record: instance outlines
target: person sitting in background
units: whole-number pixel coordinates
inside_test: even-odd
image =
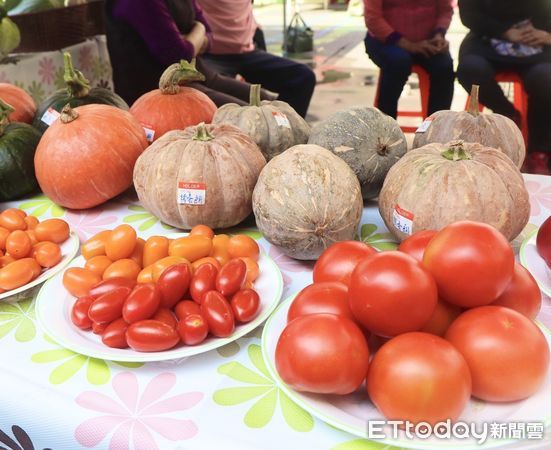
[[[428,107],[429,114],[450,108],[453,96],[454,75],[452,59],[449,52],[449,42],[444,38],[453,14],[452,0],[364,0],[364,19],[368,30],[365,40],[366,51],[375,64],[381,68],[379,87],[378,109],[396,119],[398,101],[414,64],[422,66],[430,75],[430,89]]]
[[[495,78],[496,72],[500,71],[515,72],[521,76],[528,98],[528,126],[529,130],[528,155],[526,162],[526,170],[535,173],[550,174],[549,166],[551,147],[551,0],[459,0],[460,19],[470,31],[461,44],[458,69],[458,80],[468,92],[474,83],[480,86],[479,96],[481,103],[498,113],[508,117],[520,124],[522,115],[507,98]]]
[[[212,39],[210,49],[204,58],[221,73],[233,76],[241,75],[249,82],[261,85],[267,89],[279,94],[278,99],[289,103],[302,117],[306,115],[316,82],[315,74],[306,65],[295,62],[289,59],[276,56],[259,49],[253,42],[253,38],[258,27],[254,18],[251,0],[198,0],[208,21],[212,28]]]

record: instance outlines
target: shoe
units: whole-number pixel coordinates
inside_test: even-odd
[[[549,167],[550,159],[550,154],[543,152],[530,152],[527,156],[521,169],[522,172],[531,174],[546,175],[551,175],[551,171]]]

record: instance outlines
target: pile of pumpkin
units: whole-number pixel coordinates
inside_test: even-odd
[[[378,198],[381,215],[390,231],[400,240],[417,231],[429,229],[437,230],[452,222],[464,219],[482,221],[495,227],[512,241],[527,223],[529,211],[528,195],[519,169],[526,154],[521,132],[511,120],[496,114],[479,114],[476,86],[467,112],[440,111],[428,119],[431,126],[416,135],[414,149],[408,152],[406,140],[396,121],[372,107],[356,108],[335,113],[312,129],[285,101],[260,101],[260,85],[252,86],[250,106],[230,104],[218,109],[206,95],[184,84],[202,77],[191,61],[170,65],[160,79],[159,88],[143,95],[129,108],[119,96],[103,88],[91,88],[88,82],[65,55],[67,90],[59,91],[36,109],[29,96],[14,86],[0,83],[0,200],[9,200],[29,194],[38,187],[54,202],[64,207],[79,209],[94,207],[116,196],[134,184],[141,204],[164,222],[185,230],[202,223],[216,229],[234,226],[254,212],[257,226],[268,240],[294,259],[316,259],[331,243],[355,238],[364,202]],[[17,122],[32,122],[34,127]]]

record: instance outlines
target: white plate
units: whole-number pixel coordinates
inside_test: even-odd
[[[536,247],[536,239],[538,230],[537,230],[527,237],[522,244],[519,253],[520,263],[531,273],[537,282],[542,292],[551,298],[551,272],[544,260],[540,256]]]
[[[293,298],[292,296],[280,305],[266,323],[262,335],[262,351],[268,370],[281,389],[296,403],[314,416],[336,428],[367,439],[368,422],[373,420],[380,421],[385,419],[368,399],[366,391],[363,385],[357,392],[344,396],[332,395],[310,394],[295,391],[283,382],[276,371],[275,360],[275,351],[278,339],[286,325],[287,313]],[[524,401],[504,404],[490,403],[471,400],[459,420],[468,423],[482,424],[519,422],[517,423],[543,422],[545,427],[549,427],[551,422],[551,370],[549,370],[544,385],[537,394]],[[490,439],[479,446],[474,439],[438,439],[434,437],[427,439],[409,439],[402,430],[396,438],[379,439],[377,442],[399,447],[415,449],[454,449],[468,450],[492,448],[502,448],[519,441],[503,439]],[[538,324],[542,330],[551,346],[551,332],[542,325]],[[543,440],[535,441],[531,439],[530,444],[540,444],[542,449],[547,448]],[[547,440],[551,429],[545,428],[545,437]],[[392,436],[389,430],[386,436]]]
[[[201,344],[194,346],[188,346],[180,345],[172,349],[160,352],[139,352],[129,349],[121,349],[109,348],[102,343],[100,337],[89,331],[80,330],[71,323],[70,314],[75,298],[66,291],[62,284],[62,273],[51,279],[41,288],[36,301],[36,316],[44,331],[62,346],[81,354],[101,359],[123,362],[150,362],[183,358],[209,351],[227,344],[247,334],[264,322],[277,306],[281,297],[283,286],[283,282],[281,272],[273,260],[262,253],[259,260],[260,275],[253,285],[260,297],[259,311],[255,319],[248,323],[236,326],[234,333],[228,338],[209,337]],[[73,261],[69,267],[84,267],[84,258],[81,256]],[[184,234],[166,236],[172,238],[180,237]]]
[[[71,232],[68,239],[60,245],[62,256],[61,261],[55,266],[42,272],[37,278],[23,286],[6,292],[0,295],[0,301],[12,303],[32,296],[35,288],[58,273],[68,265],[78,252],[79,248],[79,240],[78,236],[75,232]]]

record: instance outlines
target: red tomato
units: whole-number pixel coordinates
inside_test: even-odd
[[[350,319],[355,320],[350,308],[348,300],[348,286],[340,282],[319,282],[306,287],[299,292],[293,301],[289,309],[287,316],[288,323],[297,317],[309,314],[325,313],[341,315]]]
[[[221,337],[226,337],[232,334],[235,328],[235,322],[231,306],[226,299],[220,292],[214,291],[209,291],[203,296],[203,300],[201,304],[201,314],[206,320],[209,330],[214,336]]]
[[[200,304],[202,301],[204,295],[209,291],[216,289],[216,279],[219,272],[213,264],[208,263],[199,266],[193,275],[190,284],[189,291],[191,296],[194,301]]]
[[[231,306],[236,321],[243,323],[251,321],[257,314],[260,303],[260,299],[258,293],[252,289],[243,289],[234,294],[231,300]]]
[[[329,394],[348,394],[354,391],[361,385],[365,378],[368,370],[369,350],[364,336],[358,326],[353,322],[345,317],[332,314],[309,314],[298,318],[287,324],[278,341],[275,354],[277,370],[283,381],[294,389],[300,391]]]
[[[102,335],[103,333],[106,329],[109,324],[110,323],[102,323],[92,322],[92,330],[94,334],[98,335]]]
[[[524,315],[533,321],[540,311],[541,305],[541,293],[537,283],[529,271],[520,264],[515,263],[513,276],[511,281],[505,290],[491,305],[502,306],[510,308]]]
[[[455,420],[459,417],[469,400],[471,393],[471,378],[468,366],[459,352],[447,341],[439,337],[427,333],[411,332],[393,338],[379,349],[371,362],[367,378],[367,390],[372,401],[383,415],[388,419],[410,421],[414,423],[425,421],[432,425],[440,421]]]
[[[196,345],[204,341],[208,334],[209,330],[206,320],[201,314],[191,314],[179,321],[177,328],[182,342],[187,345]]]
[[[88,295],[91,288],[100,282],[101,278],[95,273],[87,269],[79,267],[71,267],[64,272],[63,277],[63,285],[70,294],[76,297],[82,297]]]
[[[151,319],[165,323],[173,328],[176,328],[178,321],[176,316],[169,308],[160,307]],[[191,302],[192,303],[199,308],[198,304]]]
[[[133,350],[144,352],[151,352],[167,350],[177,345],[180,340],[179,334],[176,330],[165,323],[154,320],[144,320],[131,324],[128,328],[126,334],[128,344]]]
[[[343,283],[349,285],[352,272],[358,263],[365,258],[378,252],[375,249],[365,243],[356,241],[344,241],[333,244],[329,247],[321,254],[314,267],[313,272],[313,279],[314,283],[326,281],[338,281]]]
[[[538,253],[541,257],[546,262],[548,266],[551,266],[551,215],[543,223],[538,230],[536,238],[536,248]]]
[[[128,344],[126,338],[126,332],[128,328],[128,324],[123,318],[119,318],[110,323],[105,329],[102,334],[102,342],[107,346],[113,348],[119,348],[121,349],[128,348]]]
[[[398,251],[401,251],[408,254],[418,261],[422,262],[425,249],[431,239],[435,236],[437,232],[432,230],[422,230],[424,231],[417,232],[411,236],[402,241],[398,247]]]
[[[236,258],[231,260],[219,270],[216,280],[216,290],[223,295],[228,297],[234,294],[241,289],[245,281],[247,268],[245,262],[238,258]]]
[[[159,289],[154,283],[148,283],[146,284],[140,284],[136,285],[124,302],[124,305],[122,309],[122,316],[128,324],[151,318],[157,311],[161,302],[161,294]]]
[[[421,331],[443,337],[451,324],[463,311],[460,307],[450,304],[439,299],[432,315],[428,322],[419,330]]]
[[[349,290],[349,302],[351,311],[358,322],[368,330],[380,336],[391,337],[407,332],[418,330],[427,323],[434,311],[438,298],[436,283],[428,271],[417,261],[412,257],[404,253],[396,251],[389,251],[376,254],[361,261],[356,267],[351,278]]]
[[[161,293],[161,305],[168,308],[172,308],[176,303],[182,299],[187,292],[189,287],[192,275],[191,270],[189,265],[185,263],[181,263],[169,267],[163,271],[157,282],[157,285]]]
[[[446,333],[446,338],[463,355],[471,371],[473,386],[472,391],[473,395],[483,400],[498,402],[508,402],[522,400],[534,394],[541,386],[545,379],[550,360],[549,349],[546,338],[534,322],[514,310],[499,306],[485,306],[466,311],[455,320]]]
[[[97,298],[100,296],[110,292],[119,287],[126,287],[131,290],[136,286],[136,281],[125,278],[113,278],[101,281],[92,287],[89,292],[89,295]]]
[[[96,298],[90,307],[88,315],[91,320],[99,324],[104,324],[109,323],[121,317],[124,303],[131,291],[129,287],[119,287],[111,291]]]
[[[447,226],[440,230],[429,243],[424,254],[423,263],[435,278],[440,296],[447,302],[466,308],[485,305],[490,303],[503,293],[513,276],[514,264],[514,256],[513,251],[506,238],[498,231],[489,225],[471,221],[460,221]]]
[[[194,301],[190,300],[184,300],[177,303],[174,309],[175,313],[179,320],[183,320],[187,315],[194,314],[201,314],[201,309],[198,303]]]
[[[89,309],[95,298],[90,296],[86,296],[77,299],[73,305],[71,312],[71,319],[73,324],[79,328],[85,330],[90,329],[92,325],[92,321],[90,319],[88,315]]]

